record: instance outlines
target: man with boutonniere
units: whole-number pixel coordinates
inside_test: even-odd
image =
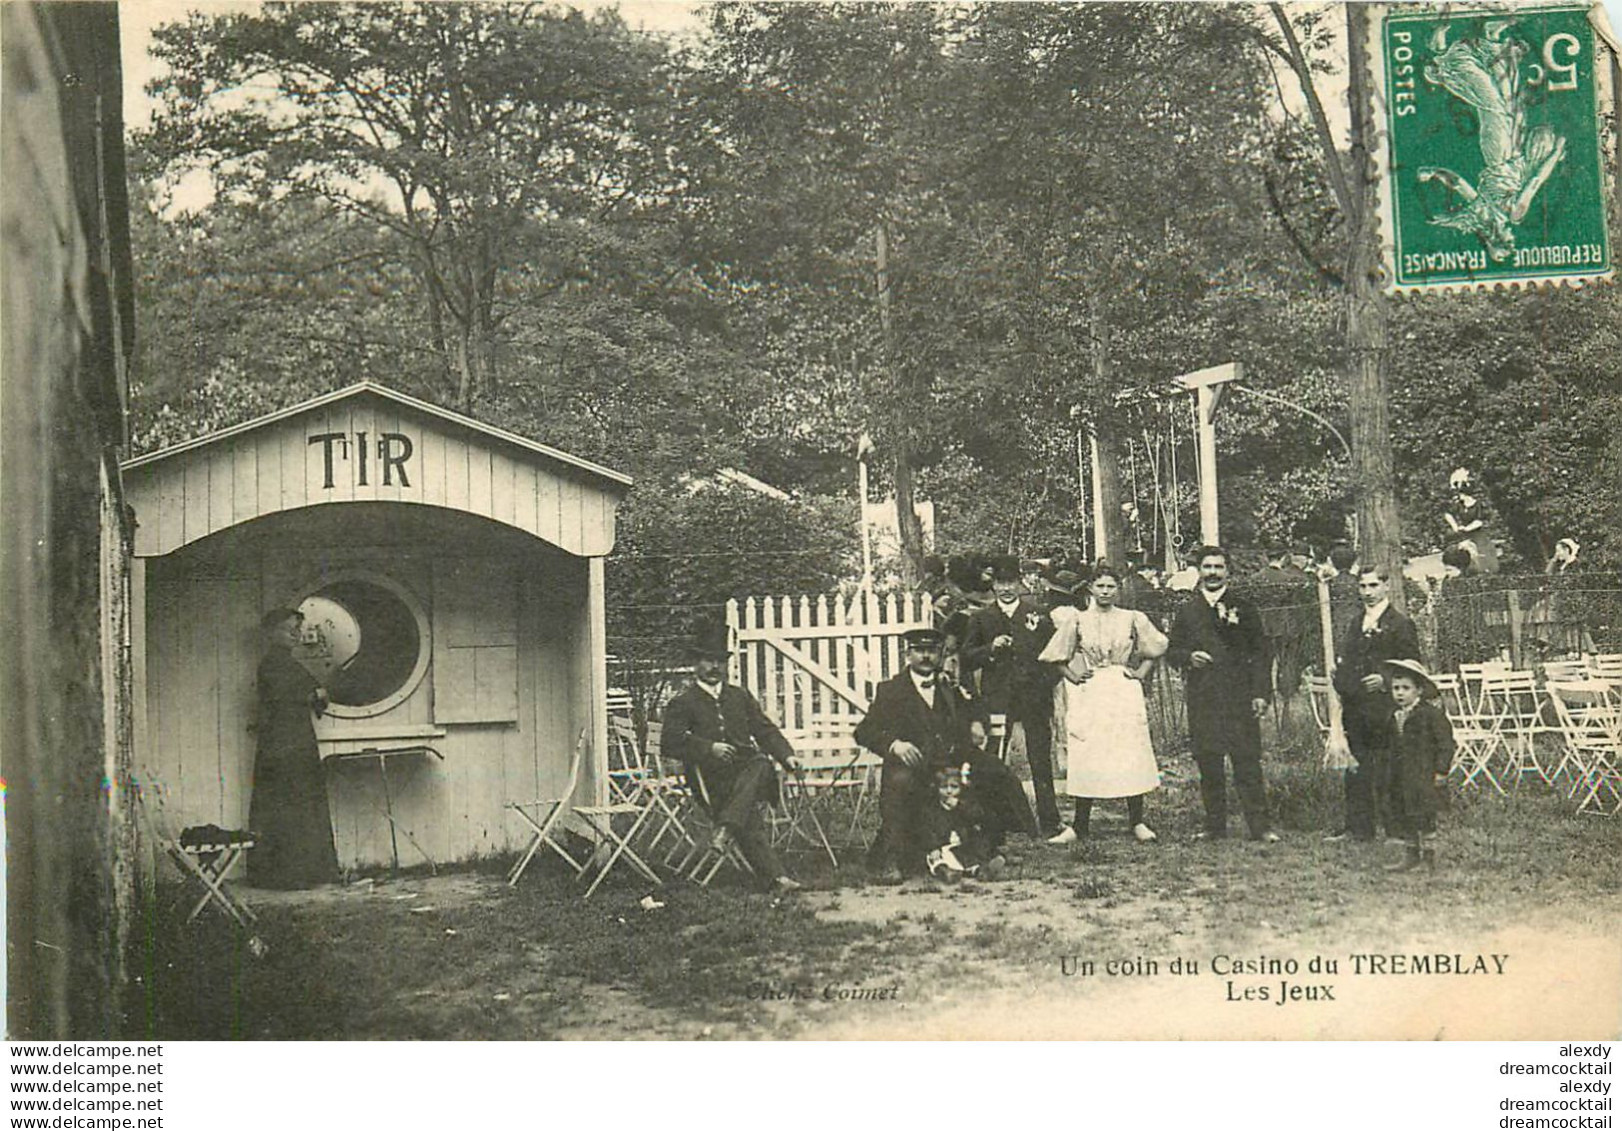
[[[1053,740],[1053,689],[1059,678],[1057,670],[1037,659],[1054,633],[1053,622],[1043,606],[1022,591],[1018,559],[1004,555],[993,562],[993,603],[970,614],[962,649],[962,669],[965,680],[978,673],[981,711],[1005,714],[1009,730],[1008,743],[1013,746],[1015,729],[1021,729],[1036,802],[1038,822],[1025,832],[1049,836],[1060,829],[1051,756]]]
[[[1201,578],[1195,595],[1181,605],[1169,632],[1168,661],[1184,673],[1189,733],[1200,778],[1206,826],[1201,839],[1221,839],[1227,836],[1226,760],[1232,761],[1234,781],[1250,839],[1272,844],[1280,838],[1271,830],[1262,772],[1260,720],[1270,699],[1270,662],[1261,614],[1255,605],[1229,590],[1230,558],[1221,546],[1204,546],[1193,557]]]
[[[1391,743],[1391,701],[1386,687],[1386,666],[1393,660],[1419,660],[1418,636],[1413,621],[1389,605],[1390,581],[1384,569],[1364,568],[1358,576],[1358,594],[1364,610],[1360,619],[1350,624],[1337,647],[1337,667],[1332,681],[1342,701],[1346,738],[1356,765],[1345,772],[1345,827],[1325,839],[1371,841],[1376,837],[1377,812],[1387,813],[1387,836],[1404,841],[1408,832],[1390,804],[1386,782],[1386,761]]]

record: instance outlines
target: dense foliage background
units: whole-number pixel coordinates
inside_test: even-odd
[[[1182,372],[1239,359],[1251,387],[1296,401],[1347,432],[1338,263],[1345,234],[1310,136],[1284,91],[1274,30],[1250,8],[1212,5],[911,5],[730,3],[710,8],[704,34],[680,43],[630,29],[618,16],[526,4],[280,4],[158,28],[154,122],[132,138],[140,353],[134,403],[136,447],[146,452],[369,377],[636,475],[609,577],[618,648],[657,647],[733,594],[831,590],[859,569],[853,491],[858,436],[873,436],[875,488],[934,500],[940,553],[993,548],[1038,555],[1079,553],[1088,521],[1077,456],[1081,423],[1107,417],[1127,444],[1122,483],[1137,496],[1152,561],[1164,550],[1157,505],[1194,539],[1194,464],[1186,405],[1120,401]],[[1449,470],[1472,466],[1516,561],[1537,569],[1560,536],[1582,541],[1584,563],[1614,571],[1622,560],[1622,303],[1615,288],[1409,299],[1394,304],[1392,417],[1405,538],[1413,552],[1438,548]],[[1233,395],[1218,426],[1226,538],[1239,545],[1341,537],[1351,505],[1346,454],[1322,423],[1259,398]],[[734,466],[789,493],[786,502],[714,478]],[[1314,58],[1326,57],[1328,28],[1307,17],[1298,30]]]

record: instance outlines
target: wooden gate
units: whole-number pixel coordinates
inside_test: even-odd
[[[789,734],[846,734],[865,713],[878,683],[904,668],[903,633],[932,623],[931,605],[925,593],[884,595],[750,598],[727,603],[727,621],[734,644],[731,678],[754,694],[766,712]]]

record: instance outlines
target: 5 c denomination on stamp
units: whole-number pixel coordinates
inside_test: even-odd
[[[1377,90],[1383,95],[1382,202],[1388,288],[1404,291],[1607,279],[1613,271],[1607,228],[1598,113],[1596,36],[1585,6],[1483,10],[1383,10],[1373,62]]]

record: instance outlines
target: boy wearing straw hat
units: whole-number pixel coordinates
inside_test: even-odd
[[[1389,767],[1389,797],[1407,837],[1405,861],[1391,870],[1402,871],[1435,866],[1436,819],[1439,793],[1444,789],[1455,752],[1451,725],[1444,712],[1436,705],[1437,687],[1422,664],[1414,659],[1392,659],[1384,663],[1393,702]]]

